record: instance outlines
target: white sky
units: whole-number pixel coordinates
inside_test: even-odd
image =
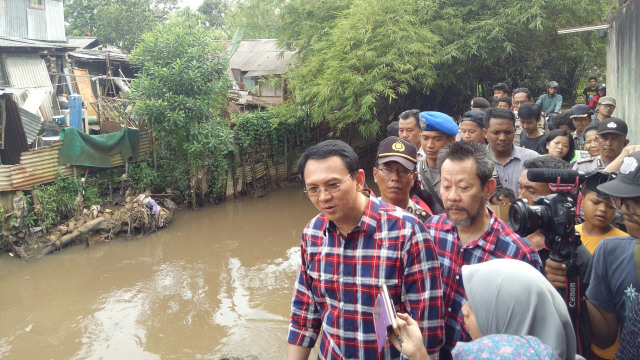
[[[179,3],[179,7],[182,8],[189,6],[192,10],[195,10],[202,4],[203,0],[180,0]]]

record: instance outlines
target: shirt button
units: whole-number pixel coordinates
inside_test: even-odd
[[[461,247],[460,252],[463,252],[465,250],[462,248]]]
[[[459,275],[456,275],[456,279],[459,279]]]
[[[351,299],[347,299],[346,301],[347,303],[351,304]]]
[[[451,312],[451,308],[448,308],[448,311]]]
[[[351,272],[346,272],[346,276],[351,276]]]

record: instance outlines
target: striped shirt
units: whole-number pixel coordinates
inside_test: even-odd
[[[373,307],[382,282],[386,283],[391,298],[399,312],[409,313],[419,324],[431,359],[438,359],[438,352],[444,340],[444,309],[439,267],[434,245],[421,222],[405,211],[371,196],[366,210],[358,225],[345,237],[341,236],[334,223],[321,214],[312,219],[303,231],[301,249],[301,264],[294,289],[288,339],[290,344],[306,347],[313,347],[320,332],[322,333],[318,359],[400,359],[400,354],[387,339],[383,351],[378,353],[374,330]]]
[[[526,160],[540,156],[541,155],[532,150],[514,146],[511,155],[504,164],[500,163],[499,161],[495,160],[497,174],[501,184],[507,188],[513,190],[515,194],[518,194],[519,187],[518,182],[519,177],[524,169],[524,163]],[[490,145],[488,145],[489,149]]]
[[[540,258],[534,247],[525,239],[516,234],[506,223],[498,218],[492,210],[487,208],[491,215],[490,225],[480,238],[463,246],[457,233],[457,229],[447,218],[446,214],[432,216],[429,220],[425,222],[425,226],[433,239],[437,250],[442,277],[445,306],[445,326],[446,342],[444,348],[449,351],[454,347],[457,341],[470,341],[471,339],[464,326],[464,321],[461,308],[467,302],[461,276],[461,266],[479,263],[499,258],[507,258],[523,260],[542,272],[542,266]]]

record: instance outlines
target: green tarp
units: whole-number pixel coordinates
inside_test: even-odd
[[[111,155],[120,154],[125,161],[132,160],[137,160],[139,153],[140,135],[138,129],[124,128],[116,133],[97,135],[89,135],[82,132],[73,127],[67,127],[61,130],[60,139],[64,142],[59,152],[59,165],[75,165],[110,168],[111,166]]]

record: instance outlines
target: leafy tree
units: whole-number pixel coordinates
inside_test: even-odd
[[[290,86],[297,102],[308,105],[312,120],[317,123],[327,120],[338,131],[351,124],[357,124],[362,135],[373,136],[378,132],[379,120],[390,116],[399,99],[412,91],[425,92],[436,78],[433,69],[434,59],[432,45],[436,40],[415,14],[425,9],[412,0],[383,2],[375,0],[355,0],[350,8],[331,21],[335,25],[321,41],[302,40],[303,43],[312,44],[305,59],[290,72]]]
[[[204,0],[200,7],[196,10],[205,17],[207,22],[209,26],[220,29],[224,29],[225,23],[225,17],[230,8],[229,0]]]
[[[94,0],[67,0],[65,4],[65,16],[68,23],[67,28],[67,34],[80,35],[86,35],[88,29],[103,44],[113,45],[127,52],[131,51],[140,40],[142,34],[153,29],[157,25],[166,20],[169,13],[176,9],[178,0],[110,0],[106,1]]]
[[[286,2],[286,0],[237,0],[231,4],[231,9],[225,17],[226,26],[229,32],[233,32],[240,27],[244,27],[244,38],[248,39],[275,38],[279,27],[279,12]]]
[[[135,116],[151,127],[157,140],[159,162],[163,168],[164,179],[173,190],[187,199],[190,194],[195,206],[196,187],[203,188],[197,184],[207,177],[214,186],[222,186],[226,173],[225,154],[234,150],[232,134],[225,121],[220,116],[226,104],[226,96],[231,84],[227,73],[228,59],[226,47],[215,42],[220,33],[205,25],[202,17],[185,10],[171,17],[169,21],[158,26],[152,31],[143,35],[143,40],[131,54],[132,63],[139,71],[131,87],[131,98],[135,101],[134,110]]]

